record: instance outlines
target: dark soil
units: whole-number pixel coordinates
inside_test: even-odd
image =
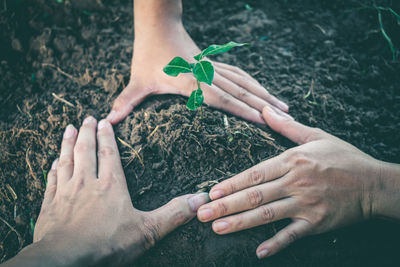
[[[0,8],[0,184],[0,262],[7,260],[32,241],[32,226],[38,215],[45,186],[45,173],[59,153],[59,146],[64,128],[70,123],[78,126],[88,114],[100,119],[107,114],[114,99],[128,83],[133,36],[131,1],[65,1],[60,4],[55,1],[2,1],[4,6]],[[400,93],[400,62],[393,62],[390,50],[380,31],[376,9],[358,9],[359,4],[348,1],[289,0],[285,1],[203,1],[184,1],[184,25],[201,49],[212,43],[223,43],[230,40],[249,42],[251,46],[218,56],[218,60],[241,67],[251,74],[271,92],[289,103],[292,115],[300,122],[323,129],[349,142],[378,159],[400,163]],[[227,178],[263,160],[276,155],[295,145],[265,127],[260,127],[207,107],[201,112],[187,111],[184,97],[160,96],[148,99],[115,128],[127,179],[134,206],[142,210],[152,210],[178,195],[207,189],[214,183]],[[284,221],[229,235],[218,236],[212,232],[210,225],[193,220],[170,235],[145,254],[137,263],[141,266],[399,266],[398,245],[400,230],[397,223],[377,220],[362,223],[334,232],[303,239],[274,257],[262,261],[256,260],[255,251],[258,244],[270,237],[288,222]],[[389,13],[383,12],[383,20],[387,31],[398,48],[400,43],[400,28]],[[381,1],[381,5],[391,5],[394,10],[400,11],[399,2]],[[227,115],[228,125],[223,122]]]

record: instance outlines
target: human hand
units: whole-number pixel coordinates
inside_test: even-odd
[[[135,259],[173,229],[189,221],[195,216],[197,208],[208,200],[207,194],[187,195],[176,198],[160,208],[149,212],[138,211],[133,207],[127,186],[111,124],[105,120],[100,121],[98,125],[94,117],[88,117],[84,121],[79,133],[72,125],[68,125],[63,139],[59,161],[55,161],[48,175],[47,186],[40,214],[35,227],[34,238],[34,243],[42,243],[42,247],[57,252],[57,263],[69,263],[73,266],[111,263],[116,266],[128,263]],[[97,129],[97,155],[96,152],[96,125]]]
[[[174,57],[179,56],[194,64],[193,56],[197,55],[200,51],[186,31],[181,23],[176,23],[162,31],[148,30],[144,33],[135,32],[135,38],[132,61],[130,82],[114,102],[112,110],[107,118],[113,124],[117,123],[123,119],[140,103],[149,95],[166,94],[177,94],[189,97],[196,85],[196,79],[190,74],[180,74],[177,78],[166,75],[162,70]],[[253,78],[241,69],[227,64],[213,62],[215,73],[213,85],[201,84],[206,104],[221,109],[250,121],[265,125],[261,115],[262,107],[268,105],[277,112],[288,112],[288,106],[273,96]]]
[[[307,127],[293,120],[281,116],[270,109],[266,107],[263,111],[264,118],[270,127],[300,145],[286,151],[278,156],[263,162],[237,175],[214,186],[210,192],[210,197],[213,201],[200,207],[197,214],[199,220],[204,222],[215,220],[212,225],[213,230],[218,234],[226,234],[287,218],[291,218],[292,222],[270,239],[260,244],[257,250],[257,256],[261,258],[273,255],[293,242],[305,236],[324,232],[365,219],[377,214],[374,199],[376,191],[376,181],[380,180],[381,163],[349,144],[319,129]]]

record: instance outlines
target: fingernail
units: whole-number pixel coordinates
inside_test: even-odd
[[[115,120],[116,114],[117,112],[114,110],[112,110],[108,115],[106,118],[108,121],[113,122],[114,118]]]
[[[189,206],[191,207],[192,211],[196,213],[200,206],[206,203],[210,200],[207,193],[200,193],[193,196],[188,199]]]
[[[86,118],[83,122],[84,126],[86,124],[92,123],[97,121],[96,120],[94,117],[90,116]]]
[[[288,105],[285,103],[280,101],[280,102],[277,103],[278,108],[284,111],[288,111],[289,109]]]
[[[214,190],[216,191],[211,191],[210,194],[211,199],[214,200],[218,199],[224,196],[224,194],[222,190]]]
[[[269,253],[270,252],[266,249],[262,249],[261,251],[257,252],[257,257],[260,259],[266,257]]]
[[[207,220],[211,218],[213,216],[213,212],[212,210],[208,208],[203,208],[205,209],[201,209],[198,211],[198,215],[199,219],[203,220]]]
[[[75,133],[75,129],[73,125],[72,126],[71,124],[67,126],[64,134],[64,138],[69,138],[73,137]]]
[[[105,126],[109,126],[110,124],[110,122],[108,120],[105,119],[101,120],[98,124],[98,130],[99,130],[105,127]]]
[[[57,159],[53,161],[51,168],[51,170],[56,170],[58,162],[58,159]]]
[[[227,222],[223,221],[218,221],[213,224],[213,228],[215,232],[219,232],[223,231],[227,229],[229,225]]]

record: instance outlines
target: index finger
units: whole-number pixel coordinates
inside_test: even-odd
[[[288,138],[299,145],[303,144],[323,138],[326,138],[330,135],[319,129],[306,126],[290,118],[281,115],[277,113],[269,107],[267,106],[263,108],[262,114],[264,119],[271,128],[272,129],[277,132]]]
[[[265,182],[274,180],[283,176],[289,172],[289,167],[286,163],[286,157],[285,153],[280,154],[280,155],[260,163],[247,170],[246,170],[239,174],[216,185],[211,189],[209,194],[211,199],[214,200],[231,194],[242,190],[246,188],[254,186]]]

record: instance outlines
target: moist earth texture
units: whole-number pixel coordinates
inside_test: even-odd
[[[60,151],[60,143],[64,129],[70,123],[78,126],[86,116],[93,115],[99,120],[107,115],[115,98],[129,81],[133,37],[132,1],[121,0],[51,1],[3,1],[0,12],[0,262],[4,262],[32,242],[34,224],[37,219],[43,197],[47,170]],[[370,155],[381,160],[400,163],[400,59],[393,60],[391,50],[381,31],[376,9],[363,6],[369,1],[321,1],[311,0],[229,1],[185,0],[183,18],[186,29],[201,49],[213,43],[221,44],[229,41],[246,42],[251,45],[214,57],[219,61],[237,66],[248,72],[273,94],[289,103],[291,115],[304,124],[320,128],[349,142]],[[133,204],[139,210],[152,210],[183,194],[209,190],[211,186],[269,158],[275,156],[296,145],[265,126],[259,126],[206,106],[194,112],[185,108],[186,99],[180,96],[167,95],[150,97],[114,128]],[[397,223],[383,220],[371,220],[332,232],[302,239],[275,256],[261,261],[256,258],[255,249],[262,242],[272,236],[290,221],[285,220],[229,235],[219,236],[212,231],[210,223],[203,224],[195,219],[172,233],[143,255],[136,264],[140,266],[400,266],[399,249],[400,229]],[[396,48],[400,47],[400,24],[390,13],[382,10],[382,23]],[[377,4],[400,11],[398,1],[377,1]]]

